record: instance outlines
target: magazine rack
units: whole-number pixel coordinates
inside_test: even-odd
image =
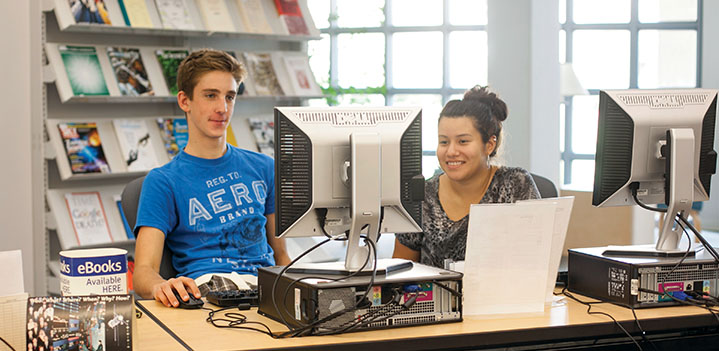
[[[191,18],[196,30],[164,29],[154,1],[146,1],[152,28],[125,26],[117,0],[104,0],[112,25],[75,23],[67,0],[44,0],[42,21],[44,57],[42,70],[43,86],[43,112],[36,126],[43,129],[46,138],[40,144],[45,176],[37,186],[45,189],[44,214],[40,241],[45,243],[46,250],[44,259],[36,261],[48,268],[44,285],[36,286],[36,292],[59,293],[58,274],[58,252],[64,249],[86,247],[78,243],[65,200],[65,194],[79,192],[98,192],[104,209],[112,240],[107,246],[128,248],[133,257],[133,239],[127,234],[115,200],[127,182],[144,175],[147,171],[128,171],[112,120],[127,119],[146,121],[151,144],[160,165],[170,161],[156,123],[157,118],[183,118],[183,113],[177,106],[176,99],[170,92],[154,52],[159,49],[182,48],[189,50],[208,47],[239,53],[246,52],[263,52],[278,56],[280,51],[291,52],[295,55],[306,55],[306,41],[320,39],[319,31],[315,28],[304,0],[300,0],[311,35],[287,35],[278,21],[269,23],[274,33],[250,33],[240,24],[240,15],[233,15],[232,19],[238,31],[222,32],[205,30],[196,0],[184,0],[185,4],[192,9]],[[73,122],[95,122],[110,172],[81,174],[73,173],[63,140],[58,131],[58,125]],[[306,99],[322,97],[321,91],[311,94],[289,94],[268,96],[239,96],[231,125],[240,148],[257,149],[248,119],[271,120],[274,106],[302,104]],[[79,95],[74,93],[59,50],[62,45],[94,47],[108,91],[108,95]],[[107,47],[138,48],[154,92],[153,96],[122,96],[115,75],[107,54]],[[273,0],[260,0],[266,12],[275,11]],[[229,10],[237,10],[235,0],[225,0]]]

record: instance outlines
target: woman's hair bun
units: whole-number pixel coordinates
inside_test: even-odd
[[[475,101],[487,105],[490,109],[492,116],[499,121],[506,121],[508,114],[507,104],[502,100],[493,92],[492,92],[485,86],[477,85],[466,91],[462,100],[469,101]]]

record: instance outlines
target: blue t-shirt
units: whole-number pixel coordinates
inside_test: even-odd
[[[137,223],[133,231],[137,234],[140,227],[145,226],[157,228],[165,234],[165,243],[173,253],[173,265],[179,275],[195,278],[207,273],[227,273],[232,272],[256,274],[258,267],[275,265],[273,251],[266,238],[266,215],[274,213],[274,167],[272,157],[227,145],[227,152],[219,159],[202,159],[181,151],[168,164],[150,171],[144,180],[139,203]]]

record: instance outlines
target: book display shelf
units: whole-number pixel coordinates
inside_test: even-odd
[[[43,48],[43,111],[42,115],[44,168],[45,207],[43,239],[45,243],[46,289],[49,294],[59,294],[59,251],[76,248],[119,247],[134,253],[134,236],[121,211],[120,196],[125,184],[170,161],[187,142],[187,124],[176,102],[176,68],[187,53],[200,48],[212,48],[226,51],[243,63],[249,72],[241,88],[228,132],[228,142],[239,147],[272,154],[272,112],[275,106],[302,105],[307,99],[323,97],[321,90],[315,81],[308,62],[306,42],[320,37],[304,0],[108,0],[98,1],[64,0],[45,0],[43,4],[42,32]]]

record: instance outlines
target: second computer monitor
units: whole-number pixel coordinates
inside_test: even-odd
[[[327,236],[340,237],[349,232],[348,254],[344,265],[351,270],[358,269],[367,258],[368,250],[358,248],[360,232],[376,241],[378,233],[420,232],[422,203],[424,196],[424,180],[422,176],[421,109],[393,107],[364,108],[330,107],[322,108],[300,107],[276,107],[275,111],[276,225],[277,236]]]

